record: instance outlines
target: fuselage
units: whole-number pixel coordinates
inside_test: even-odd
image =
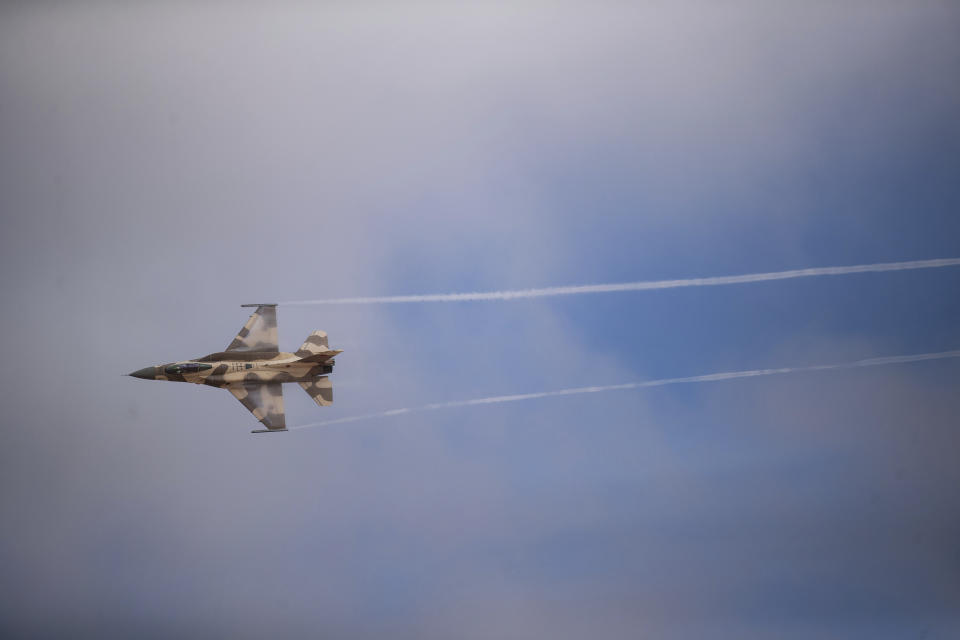
[[[183,382],[219,387],[237,384],[261,384],[265,383],[310,382],[319,376],[331,373],[335,364],[333,359],[320,362],[307,361],[293,353],[281,352],[232,351],[214,353],[195,359],[175,362],[142,369],[129,375],[139,378]]]

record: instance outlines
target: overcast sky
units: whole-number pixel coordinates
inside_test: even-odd
[[[0,630],[5,637],[639,638],[953,638],[960,635],[960,362],[951,360],[456,408],[256,437],[251,415],[225,391],[121,377],[133,369],[223,350],[246,319],[249,302],[502,289],[723,275],[822,266],[960,256],[960,12],[952,1],[871,2],[399,3],[6,3],[0,11],[0,278],[6,313],[2,334],[3,443],[0,447]],[[295,385],[286,386],[287,423],[295,425],[431,403],[753,368],[797,366],[960,348],[960,268],[717,287],[494,302],[279,308],[280,348],[293,351],[314,328],[328,331],[338,356],[334,406],[320,409]]]

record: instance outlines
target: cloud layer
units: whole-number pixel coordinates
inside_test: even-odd
[[[123,378],[131,369],[223,349],[247,317],[239,303],[426,291],[517,291],[538,282],[655,282],[686,274],[743,274],[960,256],[957,9],[941,2],[759,3],[566,3],[351,5],[250,3],[9,5],[0,8],[0,211],[0,277],[7,310],[3,325],[4,446],[0,448],[1,561],[0,631],[5,636],[413,637],[810,638],[949,638],[957,636],[957,363],[951,360],[837,371],[827,376],[762,376],[718,385],[672,385],[652,394],[580,394],[545,402],[490,403],[480,411],[414,411],[394,419],[273,437],[250,437],[251,417],[228,393]],[[934,353],[960,344],[956,269],[926,269],[854,278],[802,278],[752,287],[680,287],[655,296],[558,296],[515,305],[388,305],[282,308],[280,344],[291,349],[315,328],[327,330],[338,357],[334,406],[322,413],[295,386],[285,394],[290,424],[536,389],[570,389],[727,371],[854,361],[882,353]]]

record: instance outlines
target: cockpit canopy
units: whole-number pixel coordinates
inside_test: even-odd
[[[211,369],[213,365],[194,362],[188,362],[169,365],[164,368],[165,373],[170,374],[177,374],[194,373],[200,371]]]

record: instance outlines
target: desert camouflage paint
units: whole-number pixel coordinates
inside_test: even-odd
[[[226,389],[267,428],[253,433],[286,431],[282,387],[283,383],[297,382],[319,406],[329,406],[333,403],[332,385],[326,374],[332,373],[335,362],[333,358],[343,351],[329,349],[327,334],[322,331],[312,332],[295,353],[280,352],[278,348],[278,336],[275,304],[257,304],[255,311],[225,351],[209,354],[200,358],[144,368],[128,375],[139,378],[193,383]]]

